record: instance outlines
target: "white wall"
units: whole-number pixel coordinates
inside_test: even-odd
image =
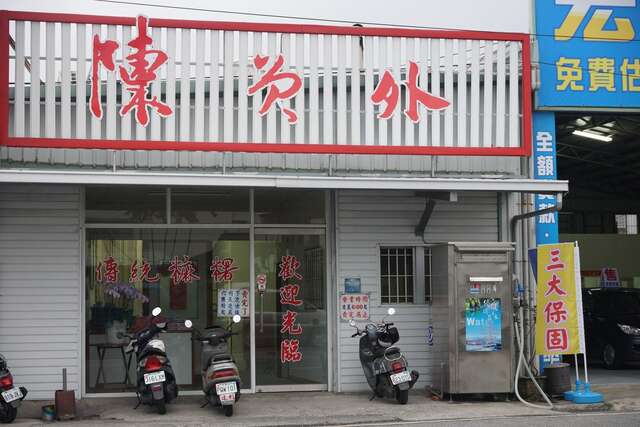
[[[79,397],[81,370],[81,296],[80,279],[81,244],[80,223],[81,193],[79,187],[38,185],[14,185],[0,184],[0,351],[6,358],[16,384],[27,388],[31,399],[52,399],[56,390],[62,388],[62,368],[67,368],[69,389],[73,389]]]
[[[362,291],[371,294],[371,318],[376,321],[382,318],[388,306],[380,306],[379,245],[423,245],[422,238],[415,236],[414,229],[419,221],[425,206],[425,198],[415,196],[413,192],[397,191],[342,191],[338,193],[337,224],[337,247],[338,291],[343,290],[345,277],[361,277]],[[438,202],[426,229],[426,240],[430,243],[450,241],[498,241],[497,193],[459,193],[459,202]],[[392,318],[401,336],[398,345],[406,355],[410,368],[418,370],[421,376],[417,387],[421,388],[430,383],[434,347],[427,346],[426,333],[431,315],[431,305],[396,305],[397,314]],[[338,328],[340,353],[339,370],[340,391],[354,391],[368,389],[358,358],[358,340],[350,337],[354,330],[345,322],[341,322]],[[446,331],[438,329],[434,331],[434,340],[440,340]]]

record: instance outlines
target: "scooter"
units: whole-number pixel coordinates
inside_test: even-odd
[[[351,337],[361,337],[359,343],[359,356],[366,379],[373,392],[371,400],[377,397],[395,398],[401,404],[407,404],[409,391],[418,380],[419,374],[415,369],[409,372],[407,362],[405,357],[398,347],[393,346],[400,338],[397,328],[393,327],[394,323],[387,322],[384,317],[381,323],[368,323],[363,330],[359,329],[353,319],[348,323],[357,330]],[[395,312],[395,308],[388,308],[388,315],[392,316]]]
[[[158,306],[152,310],[152,318],[149,326],[133,335],[119,334],[130,338],[130,342],[125,350],[127,354],[135,352],[137,365],[136,370],[137,386],[136,391],[139,401],[135,408],[136,410],[140,404],[155,406],[160,414],[166,414],[166,404],[178,397],[178,388],[173,370],[166,353],[165,343],[156,337],[161,332],[165,332],[167,328],[167,321],[156,321],[161,311]]]
[[[17,415],[17,409],[27,394],[26,388],[14,386],[13,378],[7,367],[6,360],[2,354],[0,354],[0,423],[10,423],[14,421]]]
[[[233,323],[226,329],[220,326],[216,326],[206,329],[204,334],[198,333],[196,340],[202,343],[201,355],[202,367],[202,386],[207,402],[202,406],[210,405],[223,408],[225,416],[229,417],[233,415],[234,405],[240,398],[241,381],[238,369],[229,351],[227,340],[233,335],[239,334],[231,331],[232,324],[240,322],[241,317],[237,314],[232,317]]]

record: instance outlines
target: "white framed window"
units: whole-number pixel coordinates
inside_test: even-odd
[[[420,246],[381,246],[379,255],[380,267],[380,292],[382,304],[427,304],[431,302],[431,252],[428,247]]]

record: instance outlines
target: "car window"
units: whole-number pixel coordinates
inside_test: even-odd
[[[613,294],[613,300],[614,304],[611,311],[612,313],[625,314],[640,314],[640,300],[636,294],[628,292]]]

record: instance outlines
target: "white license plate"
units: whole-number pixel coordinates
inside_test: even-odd
[[[9,403],[23,397],[23,395],[21,391],[18,387],[16,387],[12,389],[4,392],[2,392],[2,396],[5,402]]]
[[[230,393],[226,394],[223,394],[219,395],[220,402],[223,404],[231,404],[235,402],[235,393]]]
[[[231,393],[236,393],[237,391],[237,387],[236,382],[225,382],[227,383],[222,383],[216,384],[216,393],[220,396]]]
[[[162,382],[166,381],[165,372],[163,371],[160,371],[156,372],[144,374],[144,381],[146,385],[156,383]]]
[[[392,384],[395,385],[406,382],[408,382],[411,380],[411,376],[409,372],[408,371],[404,371],[396,374],[393,374],[390,376]]]

